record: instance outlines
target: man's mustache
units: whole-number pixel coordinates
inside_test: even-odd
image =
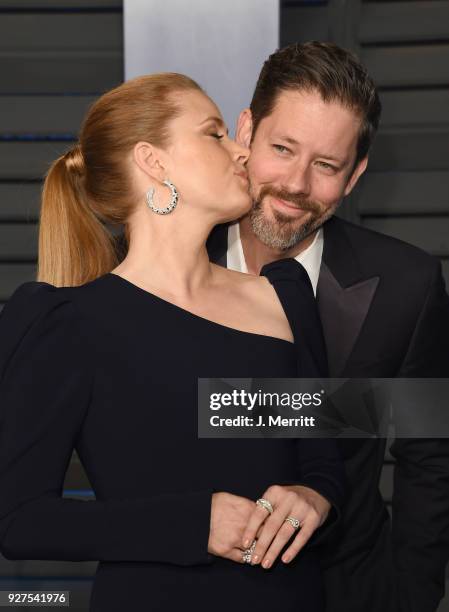
[[[263,187],[261,190],[257,199],[257,203],[260,207],[262,200],[267,196],[271,196],[277,199],[283,200],[292,204],[301,210],[308,211],[315,213],[320,213],[321,209],[320,205],[316,202],[308,199],[301,193],[293,193],[283,189],[278,190],[271,187]]]

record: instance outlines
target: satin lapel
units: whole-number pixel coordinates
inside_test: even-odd
[[[344,225],[339,219],[333,219],[324,224],[324,246],[323,257],[317,291],[317,301],[323,327],[327,350],[330,376],[335,377],[341,376],[355,345],[375,294],[380,277],[363,278],[363,274],[359,268],[356,255],[344,231]]]
[[[341,286],[327,266],[323,263],[321,269],[317,293],[317,298],[327,349],[330,377],[339,377],[342,373],[358,337],[375,293],[380,277],[374,277],[345,288]]]

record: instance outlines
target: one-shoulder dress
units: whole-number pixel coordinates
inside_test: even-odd
[[[90,612],[205,610],[213,612],[270,611],[321,612],[325,606],[319,562],[320,541],[338,519],[344,494],[344,472],[333,440],[265,439],[199,439],[197,433],[197,377],[295,377],[301,374],[298,367],[301,343],[237,330],[190,313],[113,273],[107,273],[79,287],[58,287],[38,281],[24,283],[17,288],[0,315],[0,550],[7,559],[89,561],[99,561],[92,588]],[[317,490],[333,504],[329,519],[315,534],[312,542],[288,565],[278,560],[270,570],[224,559],[207,552],[212,492],[225,491],[256,500],[271,484],[299,483]],[[92,500],[62,498],[64,478],[74,448],[78,454],[96,497]],[[290,260],[280,277],[270,263],[263,271],[279,294],[281,283],[290,282],[301,300],[295,260]]]

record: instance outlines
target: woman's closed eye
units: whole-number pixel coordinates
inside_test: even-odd
[[[213,134],[209,134],[213,137],[219,140],[223,138],[224,136],[224,134],[212,133]]]

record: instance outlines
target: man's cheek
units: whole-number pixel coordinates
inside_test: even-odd
[[[314,181],[311,195],[311,199],[322,203],[322,205],[326,210],[336,206],[343,196],[343,186],[334,181],[324,180]]]
[[[271,162],[268,160],[260,160],[258,164],[253,166],[249,171],[252,176],[254,181],[259,185],[271,184],[276,185],[282,184],[282,168],[275,162]]]

